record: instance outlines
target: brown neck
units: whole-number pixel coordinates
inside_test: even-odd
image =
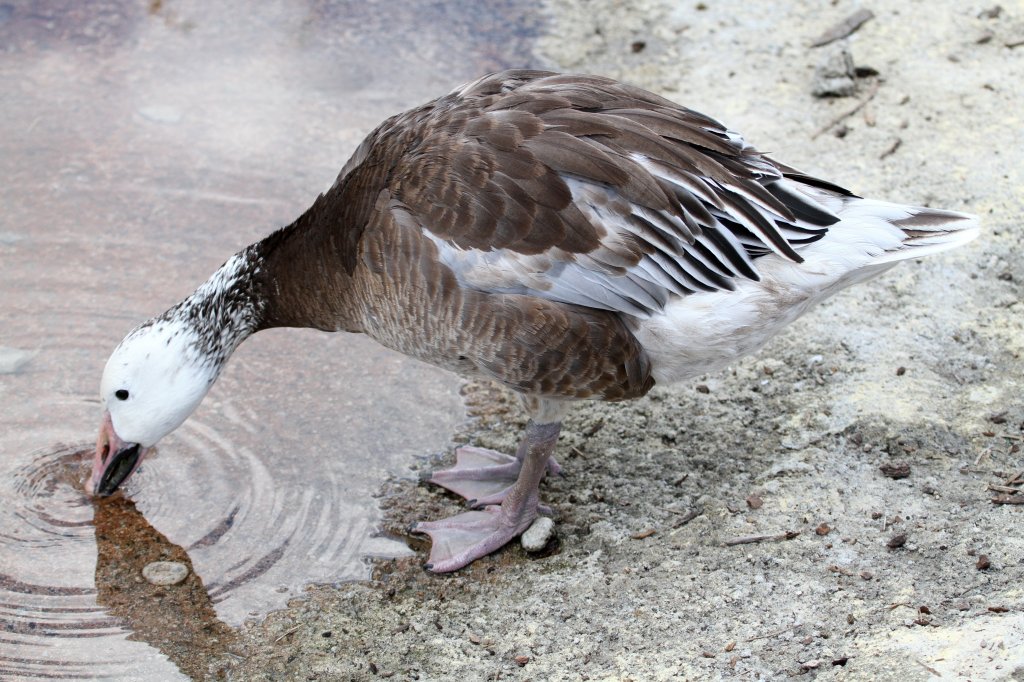
[[[341,205],[341,192],[334,188],[326,194],[321,195],[307,211],[291,225],[281,229],[249,247],[259,266],[255,285],[261,288],[265,302],[258,329],[277,327],[301,327],[332,331],[361,331],[351,297],[352,273],[355,267],[358,236],[348,226],[340,224],[346,213]]]

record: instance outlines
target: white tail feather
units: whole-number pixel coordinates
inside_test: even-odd
[[[906,219],[892,221],[893,224],[903,230],[907,236],[898,249],[889,251],[873,260],[871,264],[882,264],[922,257],[959,247],[975,239],[980,233],[978,218],[972,215],[957,212],[917,207],[902,207],[909,214]]]

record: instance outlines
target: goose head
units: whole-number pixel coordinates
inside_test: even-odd
[[[105,367],[101,382],[100,397],[104,409],[95,451],[92,476],[86,486],[93,494],[104,496],[112,494],[136,469],[157,442],[182,424],[201,402],[219,374],[219,363],[212,362],[209,354],[203,352],[200,336],[179,320],[172,318],[152,320],[138,327],[126,336],[111,355]]]
[[[110,495],[135,471],[142,460],[158,441],[181,425],[198,406],[218,377],[222,367],[239,344],[259,327],[261,299],[254,289],[253,276],[258,270],[259,261],[254,251],[247,249],[231,257],[191,295],[161,315],[138,326],[121,341],[108,360],[101,379],[100,398],[104,409],[95,452],[92,475],[86,485],[87,492],[102,496]]]

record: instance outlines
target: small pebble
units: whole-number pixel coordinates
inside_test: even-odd
[[[548,517],[538,517],[528,529],[521,535],[521,544],[524,549],[529,552],[537,552],[541,550],[545,547],[553,532],[554,524],[553,520]]]
[[[884,476],[894,479],[900,479],[909,477],[911,473],[911,469],[908,464],[901,462],[888,462],[879,467]]]
[[[844,44],[827,51],[815,71],[812,87],[812,94],[816,97],[847,97],[853,95],[856,91],[856,83],[854,75],[854,60],[848,49]]]
[[[182,118],[182,114],[180,110],[170,106],[155,105],[153,106],[142,107],[138,109],[138,113],[144,118],[154,122],[168,124],[175,124],[180,122]]]
[[[14,348],[4,347],[0,347],[0,374],[16,374],[36,355],[36,351],[25,350]]]
[[[142,573],[143,577],[150,583],[156,585],[166,586],[179,584],[185,580],[189,574],[189,569],[184,564],[177,562],[158,561],[150,563],[143,568]]]

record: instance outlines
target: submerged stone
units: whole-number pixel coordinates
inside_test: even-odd
[[[142,571],[143,576],[150,584],[165,586],[178,584],[184,581],[187,577],[189,573],[188,567],[181,563],[177,562],[157,561],[159,562],[153,562],[145,566]]]

